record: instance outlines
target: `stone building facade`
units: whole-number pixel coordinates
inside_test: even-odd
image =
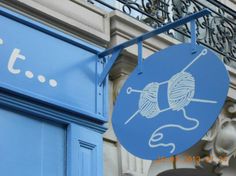
[[[230,76],[230,85],[227,99],[218,120],[200,142],[184,153],[172,159],[163,159],[160,161],[149,161],[140,159],[130,154],[120,145],[112,129],[111,121],[109,120],[107,124],[107,130],[104,134],[103,149],[103,170],[105,176],[155,176],[164,171],[176,168],[203,168],[215,174],[223,174],[223,176],[234,176],[236,172],[236,77],[236,69],[234,61],[226,59],[226,66]],[[153,26],[138,19],[133,18],[135,13],[128,15],[122,11],[122,1],[105,1],[114,7],[113,9],[104,6],[98,1],[72,0],[2,0],[0,5],[21,13],[43,23],[73,36],[89,42],[103,48],[107,48],[111,47],[140,35],[145,32],[153,30]],[[110,72],[109,79],[109,111],[111,116],[113,107],[117,96],[124,82],[137,64],[137,47],[135,45],[124,50]],[[162,34],[148,40],[143,43],[143,50],[144,58],[159,50],[163,49],[171,45],[180,43],[189,39],[172,31],[169,32],[173,35]],[[236,4],[236,0],[221,0],[221,3],[217,2],[218,6],[209,1],[204,1],[199,1],[216,10],[222,6],[235,15]],[[231,56],[236,59],[235,55],[236,50],[232,50]],[[235,30],[236,26],[234,23],[234,43],[235,45]],[[228,47],[235,47],[231,43]],[[227,18],[227,13],[224,13],[225,17]],[[231,14],[228,18],[232,18]]]

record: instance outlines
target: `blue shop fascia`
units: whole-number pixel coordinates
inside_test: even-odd
[[[24,176],[70,176],[74,175],[81,176],[99,176],[103,175],[103,162],[102,135],[106,129],[104,126],[107,120],[108,99],[107,88],[107,80],[102,84],[98,84],[98,77],[102,72],[104,63],[100,62],[97,55],[102,51],[102,49],[72,37],[6,8],[0,7],[0,58],[1,64],[0,75],[0,106],[0,175],[17,176],[21,175]]]

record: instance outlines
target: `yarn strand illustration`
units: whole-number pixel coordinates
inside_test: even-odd
[[[187,116],[185,108],[192,102],[207,103],[212,104],[217,103],[217,101],[205,99],[198,98],[194,97],[195,93],[195,79],[191,73],[187,72],[187,69],[191,67],[195,62],[203,56],[207,54],[207,49],[203,49],[192,61],[179,72],[173,75],[169,80],[162,82],[152,82],[146,85],[143,90],[138,90],[131,88],[133,87],[128,87],[126,91],[127,94],[136,93],[140,94],[138,105],[138,110],[131,115],[125,122],[124,125],[128,125],[139,113],[143,117],[150,119],[156,117],[161,113],[169,110],[176,111],[182,111],[183,115],[186,120],[194,122],[196,124],[192,127],[184,127],[180,125],[176,124],[167,124],[160,127],[155,130],[150,137],[149,142],[149,147],[153,148],[160,147],[171,147],[170,153],[174,152],[176,147],[174,143],[167,143],[169,144],[160,143],[160,140],[165,136],[160,131],[166,128],[177,128],[184,131],[190,131],[194,130],[199,126],[199,122],[197,119]],[[167,84],[167,99],[169,107],[162,109],[160,108],[158,100],[160,86]]]

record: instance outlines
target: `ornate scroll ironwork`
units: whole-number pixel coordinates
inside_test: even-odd
[[[236,18],[236,12],[215,0],[149,0],[93,0],[94,5],[102,5],[112,10],[116,9],[121,11],[133,17],[146,24],[155,28],[171,22],[190,14],[197,12],[204,8],[208,8],[212,11],[211,15],[205,17],[197,20],[197,42],[198,42],[212,49],[221,55],[225,63],[236,68],[236,23],[234,22]],[[179,40],[184,41],[189,40],[190,34],[190,25],[185,25],[174,30],[167,34]]]

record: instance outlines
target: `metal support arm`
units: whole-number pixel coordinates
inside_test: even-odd
[[[191,28],[191,39],[192,49],[192,53],[195,53],[196,51],[196,44],[197,40],[196,37],[197,39],[196,33],[196,29],[195,20],[193,20],[190,22]]]
[[[165,25],[154,30],[143,34],[143,35],[136,37],[128,41],[121,44],[115,46],[111,48],[107,49],[100,53],[98,55],[99,58],[102,58],[106,56],[114,53],[115,56],[112,56],[112,57],[111,61],[108,61],[108,62],[104,69],[102,74],[99,77],[99,85],[101,85],[109,72],[113,64],[117,58],[120,52],[125,48],[137,43],[139,43],[147,39],[157,35],[164,32],[169,31],[169,30],[185,24],[192,21],[192,29],[196,26],[193,25],[195,19],[201,18],[202,17],[211,13],[210,10],[206,9],[203,9],[203,10],[180,19],[175,21],[171,23],[165,24]],[[194,34],[192,30],[192,37],[193,36],[195,36],[195,32]],[[194,37],[193,41],[197,40]]]

